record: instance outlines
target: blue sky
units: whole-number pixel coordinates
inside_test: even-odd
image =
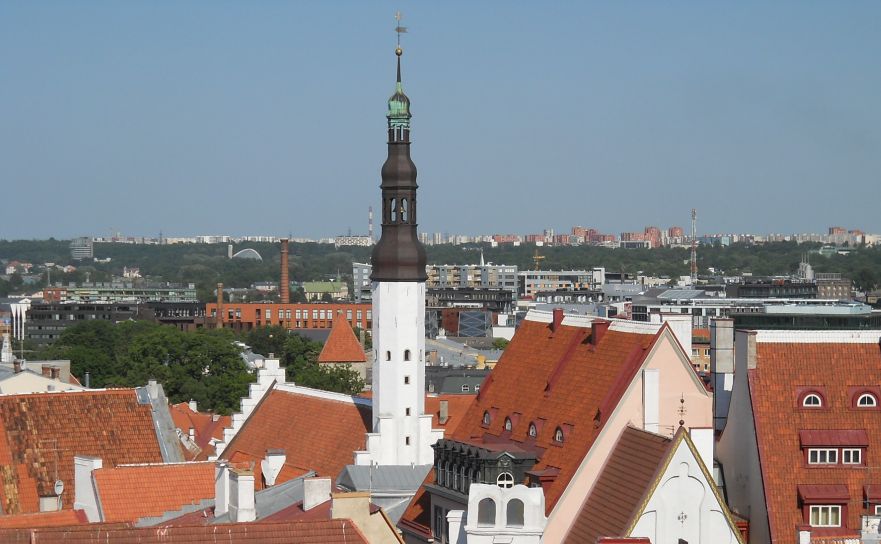
[[[0,4],[0,185],[4,202],[0,238],[64,237],[120,231],[132,235],[224,233],[320,236],[366,231],[367,205],[379,203],[379,170],[385,157],[385,102],[394,89],[394,11],[404,12],[404,86],[413,103],[413,157],[419,169],[421,230],[457,233],[533,232],[549,227],[562,231],[577,223],[610,232],[689,223],[689,209],[698,208],[700,232],[818,232],[833,224],[881,232],[878,202],[881,191],[881,2],[473,2],[113,1],[39,2],[6,0]]]

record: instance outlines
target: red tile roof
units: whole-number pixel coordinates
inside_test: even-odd
[[[318,363],[345,363],[366,362],[366,356],[350,324],[344,319],[338,318],[333,321],[332,328],[321,352],[318,358]]]
[[[821,501],[834,503],[838,501],[847,502],[850,497],[849,489],[846,485],[838,484],[811,484],[807,485],[798,485],[798,495],[801,500],[807,502],[814,502]]]
[[[574,521],[565,541],[573,543],[596,542],[599,537],[625,537],[635,517],[639,515],[642,504],[670,452],[672,439],[630,427],[626,427],[605,464],[593,490]]]
[[[75,527],[36,529],[0,529],[0,540],[6,544],[105,544],[109,542],[115,544],[210,544],[240,542],[255,544],[368,544],[367,538],[350,519],[333,520],[311,520],[268,523],[244,523],[213,525],[196,525],[135,528],[98,524]]]
[[[151,404],[139,404],[134,389],[116,389],[0,396],[0,471],[4,484],[0,489],[3,513],[39,512],[39,496],[54,496],[53,488],[56,477],[64,482],[66,491],[62,496],[63,507],[71,508],[74,495],[74,455],[100,456],[107,465],[143,462],[163,462],[151,414]]]
[[[591,328],[560,325],[554,331],[548,323],[524,320],[458,427],[452,434],[453,440],[481,444],[484,436],[497,437],[514,445],[528,443],[544,451],[532,469],[538,471],[550,468],[559,469],[556,479],[545,487],[546,511],[551,511],[639,368],[645,356],[659,334],[642,334],[609,328],[596,346],[590,344]],[[416,495],[402,518],[401,525],[414,531],[428,527],[427,495],[422,488]],[[520,414],[510,434],[503,430],[505,416]],[[557,426],[567,429],[564,444],[558,444],[553,439]],[[541,426],[534,441],[527,436],[530,421]],[[494,415],[489,426],[482,425],[485,410]]]
[[[89,523],[84,511],[68,509],[51,512],[46,512],[8,515],[0,515],[0,529],[25,528],[38,528],[68,526]]]
[[[860,516],[866,512],[863,505],[864,485],[881,485],[881,435],[878,431],[881,414],[877,409],[852,409],[853,390],[862,386],[877,386],[881,381],[881,350],[877,343],[776,343],[756,341],[757,365],[748,374],[771,536],[774,541],[783,544],[796,542],[796,526],[805,522],[797,492],[799,486],[818,485],[844,486],[848,493],[846,526],[854,532],[860,528]],[[827,467],[805,466],[801,447],[802,431],[813,431],[806,436],[826,435],[829,429],[867,432],[868,443],[863,466],[847,467],[841,465]],[[798,402],[798,393],[812,387],[822,387],[825,405],[820,409],[803,409]]]
[[[224,460],[260,462],[268,449],[284,449],[286,454],[286,467],[300,475],[307,470],[314,470],[318,475],[335,478],[345,466],[354,462],[354,451],[364,450],[366,443],[366,432],[372,432],[372,415],[370,406],[355,403],[350,400],[334,400],[321,396],[275,388],[266,395],[222,454]],[[275,483],[285,482],[284,470]]]
[[[432,429],[443,429],[445,437],[450,435],[462,421],[469,408],[476,398],[476,394],[446,394],[442,395],[427,395],[425,399],[425,406],[424,413],[432,415]],[[448,408],[448,419],[445,423],[441,423],[439,418],[441,401],[446,401]]]
[[[210,462],[134,465],[97,469],[93,474],[105,522],[135,521],[143,517],[158,516],[168,511],[176,510],[186,505],[196,504],[205,499],[214,498],[214,463]]]
[[[176,428],[180,429],[184,436],[188,437],[191,429],[194,433],[194,441],[199,451],[188,451],[190,460],[204,460],[215,454],[214,447],[211,443],[212,439],[222,440],[224,428],[231,426],[231,417],[190,410],[189,403],[183,402],[169,406],[169,410]]]
[[[863,429],[857,430],[803,430],[799,432],[799,437],[800,443],[803,447],[812,446],[841,446],[864,447],[869,445],[869,440],[867,432]]]

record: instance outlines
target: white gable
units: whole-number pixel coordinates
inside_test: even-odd
[[[702,467],[687,441],[683,437],[651,494],[629,537],[647,537],[654,543],[685,541],[691,544],[731,544],[739,542],[739,534],[729,519]]]

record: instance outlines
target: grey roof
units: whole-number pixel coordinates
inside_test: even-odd
[[[414,494],[422,484],[433,465],[403,465],[383,466],[361,465],[347,465],[337,478],[336,485],[354,491],[399,492]]]
[[[663,300],[686,300],[704,297],[706,293],[702,290],[694,289],[669,289],[658,295],[657,298]]]
[[[255,499],[256,519],[259,520],[274,514],[283,509],[303,501],[305,496],[304,487],[304,479],[316,476],[315,472],[311,471],[300,477],[270,487],[255,493]],[[230,523],[229,513],[213,518],[210,524]]]

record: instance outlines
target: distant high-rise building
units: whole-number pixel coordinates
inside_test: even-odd
[[[77,260],[90,259],[94,257],[94,251],[92,237],[80,237],[72,240],[70,244],[71,256],[72,259]]]

